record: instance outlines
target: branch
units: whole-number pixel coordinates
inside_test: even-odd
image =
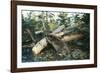
[[[31,29],[26,29],[27,32],[30,36],[33,42],[35,42],[35,40],[33,36],[31,31],[29,30]]]
[[[62,31],[65,27],[66,26],[62,25],[60,26],[52,32],[52,34],[56,34]]]
[[[36,44],[34,43],[30,43],[32,44],[24,45],[23,44],[22,48],[31,48]]]

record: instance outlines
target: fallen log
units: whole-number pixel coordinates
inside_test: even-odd
[[[33,53],[35,54],[39,54],[43,48],[45,48],[47,46],[47,42],[46,38],[41,39],[38,43],[37,41],[37,43],[32,49]]]
[[[81,34],[75,34],[64,36],[64,37],[60,39],[60,38],[51,34],[46,37],[42,39],[38,42],[37,43],[32,49],[32,50],[34,54],[38,54],[47,46],[48,42],[52,45],[57,52],[59,52],[63,49],[64,50],[68,53],[70,53],[70,51],[67,46],[68,45],[64,43],[67,41],[68,42],[69,41],[81,38],[83,35]]]

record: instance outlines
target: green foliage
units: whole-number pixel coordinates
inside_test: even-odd
[[[59,17],[58,21],[59,20],[60,21],[60,25],[65,25],[67,27],[68,26],[68,22],[69,18],[68,17],[67,18],[68,14],[64,12],[62,12],[58,15]]]
[[[47,24],[49,25],[50,31],[51,31],[55,30],[58,26],[56,23],[56,25],[52,23]]]

